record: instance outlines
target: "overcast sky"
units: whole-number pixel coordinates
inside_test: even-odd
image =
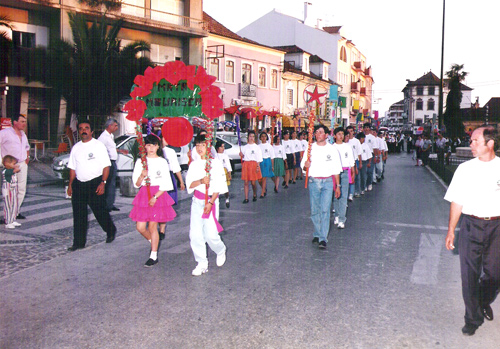
[[[322,18],[324,25],[336,26],[341,25],[347,39],[351,40],[367,58],[367,65],[371,65],[375,83],[373,87],[373,110],[379,110],[383,115],[390,105],[404,98],[401,91],[406,84],[406,79],[416,80],[430,70],[439,77],[440,73],[442,14],[443,0],[359,0],[355,1],[343,0],[307,0],[314,5],[310,8],[312,18]],[[472,89],[472,101],[478,95],[481,107],[492,97],[500,97],[500,54],[498,14],[500,13],[500,2],[495,0],[447,0],[446,5],[444,71],[448,71],[453,63],[464,64],[464,71],[469,73],[464,83]],[[298,18],[303,19],[304,2],[300,0],[203,0],[205,12],[234,32],[239,30],[275,8],[279,11]]]

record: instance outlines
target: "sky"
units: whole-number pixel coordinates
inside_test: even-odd
[[[343,35],[354,43],[367,59],[367,66],[371,66],[374,80],[372,109],[377,110],[383,115],[390,105],[404,99],[402,91],[406,84],[406,79],[415,80],[430,71],[439,77],[441,69],[441,57],[443,6],[443,0],[343,0],[307,0],[313,5],[308,8],[312,17],[322,19],[323,26],[342,26]],[[473,89],[472,94],[472,103],[478,96],[481,107],[492,97],[500,97],[500,47],[498,40],[500,29],[498,25],[499,1],[483,0],[468,1],[462,0],[446,0],[445,26],[444,75],[453,64],[463,64],[467,76],[463,83]],[[204,11],[235,33],[273,9],[303,20],[304,0],[203,0]]]

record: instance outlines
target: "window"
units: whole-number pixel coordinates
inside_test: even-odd
[[[272,69],[271,74],[271,88],[273,89],[277,89],[278,87],[278,70],[276,69]]]
[[[264,67],[259,67],[259,77],[258,82],[260,87],[266,87],[266,68]]]
[[[219,59],[215,58],[214,58],[210,60],[209,75],[215,76],[217,79],[218,82],[219,80]]]
[[[293,105],[293,90],[291,89],[287,89],[287,104],[289,105]]]
[[[234,62],[232,61],[226,61],[225,80],[229,83],[234,83]]]
[[[417,94],[416,92],[417,96],[422,96],[423,94],[423,87],[417,87],[416,90]]]
[[[435,87],[433,86],[429,86],[428,89],[428,95],[435,95]]]
[[[36,39],[35,33],[31,33],[16,31],[12,31],[12,42],[14,47],[19,48],[35,48],[36,44],[36,42],[35,37]]]
[[[244,83],[251,84],[252,66],[249,64],[243,64],[242,67],[242,83]]]
[[[428,100],[427,103],[427,110],[434,110],[435,106],[434,98],[433,100],[432,98]]]
[[[340,60],[345,61],[343,62],[347,62],[347,57],[346,50],[344,46],[342,46],[340,52]]]
[[[418,99],[416,102],[416,110],[423,110],[423,103],[422,99]]]

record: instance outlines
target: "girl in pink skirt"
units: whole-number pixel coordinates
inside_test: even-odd
[[[176,214],[172,207],[174,201],[166,191],[173,190],[173,186],[168,163],[162,156],[162,151],[160,145],[160,140],[155,134],[150,134],[144,138],[147,155],[146,155],[148,171],[144,169],[140,159],[136,161],[133,172],[132,179],[135,187],[140,188],[139,192],[133,201],[133,208],[129,216],[132,220],[136,222],[136,229],[151,243],[151,251],[150,256],[145,265],[147,268],[158,263],[158,257],[157,253],[159,244],[158,223],[171,221],[175,218]],[[150,184],[149,189],[146,183],[146,178],[149,178]]]

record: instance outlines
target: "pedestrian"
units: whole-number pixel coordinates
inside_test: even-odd
[[[368,191],[372,191],[373,178],[376,164],[378,163],[379,151],[378,146],[378,142],[376,138],[372,133],[372,131],[370,123],[365,123],[363,126],[363,131],[365,135],[365,142],[370,149],[370,151],[373,155],[373,158],[371,159],[370,166],[367,167],[366,172],[367,176],[366,180],[366,184],[364,185]]]
[[[372,166],[371,162],[372,158],[372,154],[370,148],[365,142],[366,137],[364,133],[361,132],[356,135],[356,137],[360,142],[362,151],[361,156],[362,162],[360,166],[360,185],[361,195],[364,195],[367,190],[367,185],[366,187],[367,179],[367,170]]]
[[[387,143],[384,138],[384,133],[381,131],[378,132],[378,136],[380,155],[380,160],[381,160],[377,166],[377,182],[379,182],[384,179],[385,166],[386,164],[388,153],[388,147]],[[399,154],[402,151],[398,151]]]
[[[355,131],[353,126],[347,126],[346,130],[349,136],[349,145],[351,145],[355,159],[356,168],[354,188],[350,185],[349,198],[352,202],[353,197],[352,196],[356,197],[360,197],[361,188],[360,183],[360,171],[363,166],[361,156],[362,151],[361,144],[358,138],[355,137]]]
[[[249,130],[247,136],[247,144],[241,148],[240,155],[242,159],[242,173],[241,177],[244,182],[244,192],[245,198],[243,202],[245,204],[249,202],[248,198],[249,194],[249,186],[251,182],[253,194],[253,202],[257,201],[257,189],[256,182],[262,178],[261,170],[259,165],[262,161],[262,153],[259,147],[255,142],[255,131]]]
[[[306,156],[302,159],[301,166],[306,172],[308,168],[309,183],[308,186],[309,190],[311,211],[311,217],[314,227],[313,238],[312,243],[318,243],[319,249],[325,249],[327,245],[330,226],[331,203],[335,184],[335,198],[339,198],[341,194],[340,179],[339,175],[342,171],[341,161],[337,151],[332,145],[327,142],[328,128],[322,124],[315,127],[315,135],[316,141],[311,147],[311,154],[310,159]]]
[[[284,130],[283,133],[283,137],[282,144],[285,151],[286,157],[285,167],[286,173],[285,180],[282,184],[286,190],[292,181],[293,172],[295,165],[295,158],[293,148],[293,144],[290,139],[290,134],[288,130]]]
[[[205,136],[201,135],[196,137],[194,143],[200,159],[192,162],[189,167],[186,178],[187,189],[189,194],[194,193],[191,206],[190,227],[190,243],[197,266],[192,272],[192,276],[200,276],[208,271],[208,262],[206,244],[216,253],[216,264],[219,268],[226,262],[226,247],[219,235],[223,228],[218,222],[219,214],[219,195],[227,192],[227,188],[226,179],[222,164],[218,159],[212,159],[210,166],[209,175],[207,175],[206,168],[206,158],[207,150]]]
[[[274,145],[273,146],[273,150],[275,155],[273,167],[274,178],[273,179],[275,186],[274,191],[278,194],[278,190],[280,177],[283,177],[284,180],[286,180],[285,164],[286,160],[286,155],[283,147],[280,143],[280,139],[278,135],[275,135],[273,141]]]
[[[12,127],[6,128],[0,131],[0,152],[2,156],[10,155],[17,159],[20,170],[17,174],[18,202],[18,210],[17,219],[25,219],[26,217],[20,213],[26,192],[28,171],[28,166],[30,159],[30,146],[25,131],[27,124],[27,120],[25,115],[19,114],[11,117]]]
[[[493,312],[490,305],[494,300],[500,288],[500,222],[500,158],[494,154],[499,148],[499,140],[498,131],[490,126],[477,128],[471,135],[470,146],[474,159],[462,163],[455,172],[444,199],[450,202],[450,214],[447,235],[445,241],[447,250],[454,249],[455,229],[461,215],[460,233],[458,237],[458,244],[462,283],[462,293],[465,305],[465,326],[461,329],[464,335],[472,336],[484,320],[493,320]]]
[[[299,139],[297,139],[297,132],[293,131],[291,135],[291,141],[293,149],[294,160],[294,166],[292,176],[292,184],[296,184],[296,180],[297,180],[300,169],[301,158],[301,154],[302,145]]]
[[[345,228],[347,206],[349,187],[349,182],[353,182],[354,168],[355,164],[352,149],[349,144],[344,142],[344,128],[338,127],[334,129],[335,142],[333,146],[338,152],[342,168],[342,171],[339,175],[340,183],[339,181],[340,192],[341,192],[340,196],[333,199],[335,215],[334,224],[340,229]]]
[[[150,267],[158,263],[158,250],[160,238],[158,231],[158,224],[168,222],[174,219],[176,214],[172,207],[174,201],[167,192],[173,189],[173,187],[170,171],[167,161],[162,157],[161,139],[152,133],[144,138],[147,168],[143,166],[141,159],[137,160],[134,167],[132,178],[135,187],[140,189],[132,203],[133,207],[129,215],[132,220],[136,222],[136,229],[150,244],[150,254],[148,259],[145,264],[145,267]]]
[[[306,138],[308,137],[308,133],[306,131],[302,131],[304,132],[299,133],[299,141],[301,145],[300,155],[300,159],[301,161],[304,156],[304,155],[307,150],[308,146],[308,142]],[[300,168],[300,175],[299,179],[303,181],[304,173]]]
[[[432,146],[432,142],[427,134],[425,134],[423,138],[423,140],[421,148],[422,148],[421,155],[423,166],[427,165],[428,163],[429,156],[431,152]]]
[[[185,188],[184,181],[181,172],[181,167],[178,160],[175,150],[169,147],[168,144],[164,138],[162,138],[162,143],[163,147],[162,152],[163,157],[167,162],[168,166],[173,189],[167,192],[174,202],[173,206],[177,205],[178,201],[178,189],[184,192]],[[159,225],[159,237],[160,241],[165,238],[166,222],[160,222]]]
[[[422,163],[422,150],[423,140],[421,135],[418,135],[415,144],[415,153],[416,165],[414,166],[420,166]]]
[[[116,232],[116,228],[106,207],[105,188],[109,174],[110,162],[106,148],[104,144],[93,138],[90,123],[87,121],[81,121],[78,125],[78,130],[81,141],[75,144],[71,150],[68,165],[70,172],[67,194],[71,199],[72,203],[74,227],[74,236],[73,245],[67,249],[73,251],[84,248],[86,243],[88,224],[88,206],[89,206],[102,229],[107,233],[106,243],[111,243],[115,238]]]
[[[114,118],[110,118],[105,122],[104,127],[105,129],[99,137],[98,140],[104,144],[108,153],[110,160],[111,164],[105,190],[106,204],[106,209],[111,212],[112,211],[119,211],[121,210],[114,205],[116,193],[116,187],[117,167],[116,162],[118,154],[117,153],[116,144],[114,140],[114,134],[118,129],[118,123]]]
[[[20,167],[17,163],[17,159],[10,155],[5,155],[2,160],[4,168],[2,172],[2,195],[4,199],[4,212],[5,228],[12,229],[22,225],[15,221],[18,214],[18,178],[17,176],[20,171]]]
[[[271,178],[275,177],[274,172],[273,174],[274,168],[274,161],[275,155],[273,147],[267,142],[268,138],[267,134],[263,132],[259,135],[260,141],[259,147],[261,151],[263,160],[260,164],[260,166],[262,177],[259,181],[260,186],[261,184],[262,191],[261,198],[264,198],[267,194],[266,178]]]
[[[230,160],[228,156],[225,152],[225,146],[223,142],[224,141],[218,140],[215,147],[217,152],[216,157],[222,163],[226,177],[226,183],[229,189],[230,184],[232,178],[231,174],[232,172],[232,168]],[[227,208],[231,207],[230,206],[229,195],[229,190],[225,193],[226,200],[225,203]]]

